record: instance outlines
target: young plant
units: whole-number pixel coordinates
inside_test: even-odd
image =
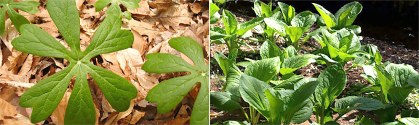
[[[5,29],[5,16],[7,11],[8,13],[8,15],[11,20],[18,31],[20,32],[20,26],[24,24],[30,24],[30,23],[26,18],[15,11],[14,8],[18,9],[31,14],[34,14],[38,12],[37,6],[39,6],[39,2],[33,1],[28,1],[14,2],[14,0],[3,0],[1,1],[0,2],[0,35],[2,35],[4,33]]]
[[[280,20],[273,18],[267,18],[264,20],[266,24],[274,29],[282,36],[286,37],[288,46],[292,45],[293,46],[299,50],[304,43],[309,39],[304,39],[300,46],[299,41],[301,37],[313,24],[316,20],[316,18],[314,14],[313,14],[309,11],[305,11],[295,15],[295,9],[291,6],[281,2],[278,2],[280,8],[282,12],[282,16],[284,20]]]
[[[170,111],[178,105],[182,101],[184,96],[197,84],[195,83],[200,83],[200,90],[195,102],[192,113],[190,124],[209,124],[209,92],[209,67],[205,64],[205,60],[203,56],[203,51],[200,45],[194,40],[188,37],[177,37],[169,40],[169,45],[176,50],[183,53],[192,60],[195,65],[190,64],[181,58],[176,56],[164,53],[153,53],[146,55],[147,60],[142,67],[143,70],[150,73],[159,73],[182,72],[189,72],[189,75],[173,78],[162,82],[149,91],[146,100],[159,103],[157,109],[158,113],[166,113]]]
[[[268,42],[264,42],[266,43],[263,43],[260,49],[260,54],[262,58],[262,59],[266,59],[276,57],[280,57],[281,62],[280,60],[281,66],[280,72],[282,75],[286,75],[292,73],[296,70],[300,68],[308,65],[311,63],[315,62],[315,59],[319,58],[318,57],[318,56],[312,54],[308,54],[298,55],[298,53],[296,49],[292,46],[287,46],[289,47],[282,49],[284,50],[280,50],[278,46],[277,47],[274,43]]]
[[[264,19],[269,18],[276,20],[282,20],[282,16],[280,10],[279,12],[279,8],[276,8],[276,9],[272,11],[272,1],[267,4],[261,1],[256,1],[255,0],[253,9],[257,16],[259,17],[263,17]],[[275,30],[267,25],[265,21],[261,25],[257,25],[254,29],[263,36],[265,40],[268,40],[272,42],[276,41],[278,35],[275,35]]]
[[[340,8],[334,15],[320,5],[313,3],[316,9],[319,13],[321,15],[322,19],[316,21],[320,24],[326,25],[326,26],[332,30],[339,30],[343,28],[346,28],[353,31],[356,35],[357,34],[361,33],[361,27],[356,25],[352,25],[357,16],[362,10],[362,5],[358,2],[354,1],[354,2],[349,3]]]
[[[329,31],[324,28],[320,28],[322,29],[318,29],[321,31],[322,35],[317,34],[313,36],[314,39],[321,44],[322,48],[316,51],[315,53],[319,54],[322,58],[323,59],[318,61],[323,64],[325,63],[328,65],[335,63],[346,64],[346,62],[352,59],[356,58],[359,53],[363,53],[363,51],[360,51],[361,47],[360,39],[352,31],[344,29],[342,29],[338,31],[333,33],[329,33]]]
[[[253,77],[243,74],[240,79],[240,93],[244,101],[248,102],[250,106],[254,108],[267,119],[269,124],[279,124],[283,123],[287,125],[291,123],[299,124],[309,119],[312,113],[312,104],[309,98],[314,92],[317,85],[318,85],[317,81],[305,83],[300,86],[296,87],[292,90],[275,90],[268,84]]]
[[[139,4],[138,3],[142,1],[140,0],[98,0],[94,5],[96,13],[97,12],[101,10],[105,7],[110,3],[112,2],[112,4],[120,4],[117,2],[119,2],[124,6],[129,9],[132,10],[139,8],[140,8]],[[129,11],[125,11],[121,13],[123,14],[123,17],[124,15],[127,19],[131,20],[132,19],[131,14]],[[118,10],[121,11],[121,9]]]
[[[383,63],[385,64],[372,66],[368,65],[363,66],[365,74],[360,75],[372,84],[373,86],[360,91],[368,92],[372,92],[376,93],[376,99],[386,104],[390,104],[386,108],[379,110],[375,111],[379,118],[382,123],[387,122],[392,122],[394,121],[398,111],[398,107],[400,107],[405,99],[406,99],[413,89],[414,87],[418,88],[419,84],[418,80],[419,76],[418,72],[415,71],[412,66],[403,64]]]
[[[72,78],[76,76],[74,87],[67,106],[64,123],[67,124],[95,124],[95,105],[94,105],[87,80],[88,74],[94,79],[110,104],[115,110],[121,112],[127,110],[130,105],[130,101],[137,96],[137,90],[130,82],[118,75],[110,71],[91,64],[90,59],[98,55],[118,51],[130,47],[133,43],[134,38],[132,33],[127,30],[121,30],[121,16],[109,14],[108,11],[105,19],[98,28],[89,46],[83,51],[80,50],[80,37],[79,16],[75,1],[69,0],[49,0],[47,3],[47,9],[52,19],[63,36],[71,50],[67,49],[54,38],[37,26],[29,24],[23,24],[20,28],[22,35],[12,40],[12,44],[16,50],[35,55],[47,57],[63,58],[69,61],[70,65],[65,69],[46,78],[39,82],[34,86],[26,91],[20,98],[19,105],[23,107],[33,107],[31,118],[31,123],[36,123],[45,120],[55,109],[60,102]],[[111,6],[109,10],[118,10],[120,6]],[[111,13],[118,13],[119,11]]]
[[[223,110],[228,111],[234,110],[240,108],[246,116],[249,122],[250,123],[254,124],[258,123],[259,119],[260,112],[261,106],[255,107],[257,105],[250,105],[250,112],[249,116],[244,110],[238,103],[240,97],[243,97],[242,90],[239,88],[242,88],[241,78],[243,78],[243,74],[258,80],[267,85],[274,80],[276,80],[275,76],[277,76],[280,71],[288,75],[293,73],[292,72],[299,68],[309,64],[310,62],[314,62],[317,57],[314,55],[309,54],[299,55],[296,54],[296,50],[292,51],[291,49],[284,49],[283,55],[287,55],[284,61],[281,62],[281,55],[274,56],[269,58],[265,58],[265,55],[261,57],[264,59],[251,62],[246,66],[244,73],[240,72],[237,68],[231,68],[227,74],[227,83],[223,89],[227,92],[215,92],[211,93],[211,103],[215,106]],[[263,94],[265,90],[259,90],[257,91]],[[264,45],[273,43],[265,41]],[[261,114],[268,118],[267,114]],[[261,54],[262,56],[262,51],[266,53],[264,50],[261,50]],[[221,55],[222,58],[228,58],[224,56]],[[249,100],[244,100],[250,104]],[[291,45],[287,48],[293,48]],[[297,63],[291,63],[293,62],[299,62]],[[236,67],[235,65],[230,67]],[[281,69],[284,67],[284,70]]]
[[[247,44],[243,42],[244,41],[239,42],[240,37],[244,37],[245,33],[250,33],[251,35],[251,32],[247,32],[251,29],[257,25],[258,25],[263,21],[263,17],[256,18],[244,23],[240,24],[238,24],[238,23],[235,16],[228,11],[227,10],[223,10],[223,15],[222,13],[224,28],[225,26],[225,30],[220,27],[211,27],[210,30],[210,37],[212,41],[213,42],[217,44],[226,44],[228,48],[229,51],[228,58],[234,62],[235,64],[237,56],[240,52],[240,46]]]

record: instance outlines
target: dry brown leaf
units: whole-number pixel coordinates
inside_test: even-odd
[[[158,12],[159,11],[166,11],[172,4],[173,6],[173,4],[172,0],[146,0],[148,1],[148,5],[153,8],[156,8]]]
[[[56,29],[56,25],[51,21],[48,22],[40,24],[34,24],[36,25],[52,36],[55,38],[59,36],[60,35],[57,28]]]
[[[88,36],[93,36],[96,30],[93,25],[93,21],[92,21],[89,19],[81,19],[80,17],[80,23],[81,27],[85,34],[90,35]]]
[[[45,9],[47,8],[41,8],[40,7],[39,12],[35,13],[34,15],[44,21],[51,22],[52,20],[47,10]]]
[[[146,51],[147,46],[147,42],[142,35],[140,35],[137,31],[133,30],[131,32],[133,33],[134,37],[134,41],[132,47],[132,48],[138,50],[142,56],[143,55],[144,55]]]
[[[188,105],[182,105],[179,111],[180,112],[178,112],[176,117],[188,117],[189,116],[189,112],[187,111],[192,111],[191,107]]]
[[[193,13],[198,14],[201,10],[201,4],[197,2],[193,2],[195,3],[189,3],[189,6]]]
[[[12,23],[10,19],[7,19],[5,23],[5,30],[2,36],[1,35],[1,39],[6,46],[9,50],[9,51],[13,51],[13,46],[11,45],[11,41],[15,38],[19,36],[20,36],[20,34],[16,29]]]
[[[190,23],[190,21],[193,15],[193,13],[190,13],[188,9],[188,4],[183,4],[179,5],[173,5],[166,11],[161,12],[159,16],[158,17],[166,29],[170,29],[171,28],[175,30],[179,30],[179,26],[180,24],[184,24],[189,25]]]
[[[2,99],[0,99],[0,123],[1,121],[5,122],[2,124],[6,124],[6,121],[10,120],[10,119],[15,117],[17,114],[17,112],[13,105],[12,105],[8,102]]]
[[[132,118],[130,122],[128,123],[133,124],[134,124],[138,122],[145,114],[145,112],[136,110],[134,110]]]
[[[117,55],[117,59],[120,64],[121,69],[123,69],[123,67],[126,67],[127,63],[132,72],[137,72],[136,67],[137,67],[144,62],[139,51],[135,49],[131,48],[127,48],[129,49],[123,49],[125,50],[118,51]]]
[[[164,125],[182,125],[186,123],[190,120],[190,117],[185,118],[181,117],[177,117],[179,118],[176,118],[172,120],[165,123]]]
[[[67,90],[64,95],[62,99],[57,107],[51,115],[50,117],[54,124],[60,125],[64,125],[64,119],[66,108],[71,94],[72,93]]]
[[[124,22],[127,22],[123,24],[126,25],[123,27],[127,27],[131,30],[134,30],[136,32],[140,35],[143,35],[148,36],[148,41],[151,42],[156,38],[158,33],[159,33],[159,30],[155,29],[152,24],[144,22],[142,22],[134,20],[130,20],[128,21],[124,19]]]
[[[141,0],[141,2],[139,4],[140,8],[139,8],[132,10],[128,9],[128,11],[132,13],[134,16],[134,14],[145,15],[149,15],[151,10],[150,9],[150,8],[147,1],[149,0]]]
[[[132,100],[131,101],[129,109],[123,112],[118,112],[120,113],[116,112],[112,113],[106,121],[105,125],[113,125],[118,123],[118,121],[122,119],[123,118],[124,118],[133,112],[133,108],[134,104]]]
[[[21,67],[19,73],[18,71],[18,75],[22,75],[21,76],[28,74],[29,70],[31,70],[31,69],[33,62],[33,56],[34,55],[30,54],[26,57],[25,61]]]
[[[78,10],[81,10],[81,8],[83,4],[85,1],[86,0],[76,0],[76,6]]]
[[[126,77],[121,68],[120,69],[120,65],[117,59],[117,52],[112,52],[114,53],[102,54],[101,53],[101,57],[107,61],[104,61],[102,65],[103,65],[104,68],[108,69],[113,72],[123,77],[124,78]]]

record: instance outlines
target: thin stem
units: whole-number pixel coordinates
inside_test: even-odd
[[[313,123],[311,119],[308,119],[309,123]],[[316,117],[317,117],[317,116],[316,115]]]
[[[320,121],[320,125],[323,125],[324,123],[324,116],[325,116],[324,112],[324,108],[325,107],[321,106],[321,114]]]
[[[245,115],[246,118],[248,122],[251,122],[246,112],[243,107],[240,107],[240,108]]]

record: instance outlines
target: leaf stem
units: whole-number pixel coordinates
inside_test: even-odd
[[[243,107],[240,107],[240,108],[244,114],[247,120],[247,121],[251,122],[246,112]]]

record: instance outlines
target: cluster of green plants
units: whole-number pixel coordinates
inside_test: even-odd
[[[332,14],[320,5],[312,3],[320,15],[307,11],[296,14],[295,8],[282,2],[278,2],[278,8],[272,9],[272,3],[266,4],[256,0],[253,9],[258,17],[239,25],[234,15],[227,10],[222,10],[222,15],[218,14],[219,8],[211,3],[211,15],[220,15],[210,19],[212,24],[216,23],[221,17],[224,28],[215,26],[210,28],[210,36],[213,44],[226,44],[229,52],[227,56],[220,52],[215,52],[214,57],[224,74],[226,83],[222,86],[223,91],[217,92],[211,92],[210,99],[212,104],[221,110],[228,111],[239,109],[245,114],[247,121],[225,121],[224,124],[259,124],[261,114],[268,124],[298,124],[308,121],[312,124],[338,124],[336,121],[351,110],[363,110],[373,112],[379,119],[381,123],[396,124],[419,124],[418,110],[403,110],[399,108],[414,88],[419,88],[419,75],[410,65],[400,64],[395,64],[388,62],[382,63],[380,52],[374,44],[361,45],[362,37],[357,35],[362,31],[360,27],[352,24],[362,9],[362,5],[357,2],[350,2],[338,10],[335,15]],[[241,51],[240,47],[247,44],[243,39],[252,36],[251,28],[263,36],[257,41],[263,41],[259,51],[262,60],[247,59],[241,62],[236,62],[237,58]],[[361,91],[353,95],[339,98],[347,85],[347,72],[351,69],[360,67],[364,69],[363,77],[372,85],[368,86],[358,85],[354,86]],[[311,77],[305,78],[297,73],[295,71],[312,63],[326,67],[317,78]],[[315,47],[313,52],[303,53],[300,48],[310,37],[321,44],[321,48]],[[356,124],[375,124],[369,117],[361,117]],[[240,104],[241,100],[249,104],[249,113]],[[354,62],[352,66],[344,71],[344,66],[350,61]],[[314,31],[308,31],[316,21],[318,28]],[[280,47],[276,45],[278,40],[282,40],[286,43]],[[316,117],[316,121],[311,121],[310,118],[313,112]],[[396,115],[401,111],[402,118],[396,119]],[[340,114],[335,118],[331,115],[335,113]]]
[[[128,30],[121,30],[122,18],[131,19],[131,14],[127,11],[122,12],[119,3],[130,9],[138,9],[140,0],[100,0],[95,3],[96,11],[101,11],[104,7],[109,6],[106,12],[106,17],[97,29],[88,47],[83,52],[80,48],[80,26],[79,14],[74,0],[47,0],[47,9],[49,14],[71,50],[66,48],[53,37],[40,28],[32,24],[24,17],[16,12],[13,8],[19,9],[32,14],[39,11],[35,8],[40,4],[35,1],[12,2],[13,0],[0,1],[1,10],[0,23],[0,32],[4,32],[5,13],[8,11],[9,16],[15,26],[22,35],[12,40],[12,44],[16,50],[35,55],[46,57],[62,58],[69,61],[70,65],[61,71],[50,76],[42,80],[25,92],[21,97],[19,105],[23,107],[33,107],[31,118],[31,123],[38,123],[48,118],[58,105],[62,99],[64,94],[67,89],[72,78],[75,76],[75,81],[65,114],[64,124],[96,124],[95,108],[87,79],[88,74],[94,79],[112,108],[120,112],[127,110],[129,108],[131,100],[137,96],[137,90],[134,85],[124,78],[108,70],[98,67],[91,63],[90,59],[102,54],[109,53],[125,49],[132,46],[134,39],[133,34]],[[152,102],[158,102],[158,113],[165,113],[176,107],[187,93],[194,87],[196,83],[200,83],[201,88],[195,103],[190,122],[192,124],[209,124],[209,92],[208,82],[209,76],[209,67],[205,63],[201,46],[191,38],[185,37],[178,37],[170,40],[169,45],[175,49],[183,53],[193,61],[195,65],[191,65],[182,59],[173,55],[158,53],[149,54],[145,57],[148,58],[142,68],[146,71],[152,73],[190,72],[190,75],[175,78],[165,81],[151,89],[146,99]]]

